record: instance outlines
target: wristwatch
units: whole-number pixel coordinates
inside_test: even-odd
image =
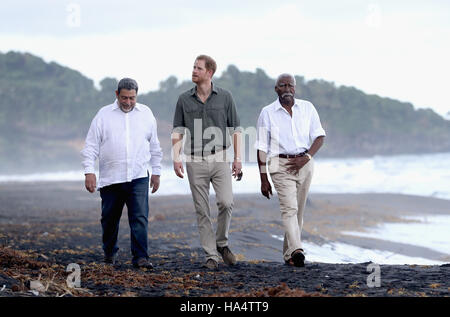
[[[305,157],[306,155],[309,159],[310,161],[312,158],[312,157],[309,153],[305,153]]]

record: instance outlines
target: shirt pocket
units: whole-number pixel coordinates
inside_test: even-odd
[[[197,119],[202,118],[202,109],[196,105],[186,104],[184,107],[185,118],[188,122],[194,119]]]
[[[183,108],[186,113],[199,112],[200,112],[200,108],[196,105],[189,104],[185,104]]]
[[[219,104],[220,105],[211,105],[211,107],[207,108],[207,112],[208,118],[211,122],[209,123],[215,126],[219,126],[221,127],[227,124],[227,118],[225,108],[223,105]]]
[[[223,104],[214,104],[210,105],[207,109],[213,111],[223,111],[224,113],[225,109],[225,108]]]

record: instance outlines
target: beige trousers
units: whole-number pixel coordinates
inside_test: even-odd
[[[203,157],[196,157],[192,162],[186,162],[186,167],[196,213],[201,245],[205,252],[207,260],[212,259],[219,262],[219,257],[216,246],[223,247],[228,245],[228,236],[233,206],[232,184],[230,163],[223,159],[224,152],[220,152],[216,154]],[[216,196],[216,201],[218,209],[217,226],[216,234],[214,231],[210,212],[209,197],[210,183],[212,183]]]
[[[303,218],[307,197],[313,174],[314,166],[313,158],[295,175],[288,173],[286,164],[289,160],[284,158],[274,157],[269,160],[269,170],[271,178],[278,195],[279,199],[282,222],[285,231],[283,247],[283,256],[285,261],[289,260],[293,251],[302,247],[301,238],[301,233],[303,225]]]

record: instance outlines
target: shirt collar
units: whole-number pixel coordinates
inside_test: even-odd
[[[279,98],[277,98],[275,102],[275,111],[277,111],[281,109],[284,109],[279,100]],[[297,101],[298,100],[294,98],[294,103],[293,108],[295,107],[299,107],[299,105]]]
[[[117,109],[121,110],[120,109],[118,104],[118,100],[116,99],[113,104],[112,111],[116,110]],[[134,107],[134,109],[136,109],[140,111],[142,111],[141,105],[137,103],[136,103]]]
[[[195,86],[190,90],[190,94],[193,96],[195,96],[197,91],[197,86]],[[212,89],[212,93],[213,93],[217,94],[218,92],[217,87],[213,84],[215,83],[211,82]]]

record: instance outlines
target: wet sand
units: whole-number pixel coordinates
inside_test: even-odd
[[[191,196],[155,196],[150,198],[149,251],[151,260],[155,267],[152,271],[134,269],[131,264],[128,220],[124,209],[119,235],[119,264],[113,267],[104,265],[102,259],[99,193],[89,194],[81,182],[50,182],[46,183],[0,183],[0,290],[0,296],[34,296],[30,291],[29,281],[39,279],[47,289],[40,292],[40,296],[272,296],[449,296],[450,265],[432,266],[406,265],[381,265],[381,286],[370,288],[367,284],[369,263],[347,264],[332,264],[307,262],[304,268],[295,268],[284,265],[281,254],[282,243],[270,235],[283,235],[276,195],[270,201],[259,195],[235,195],[235,204],[230,231],[230,246],[240,262],[232,268],[220,262],[218,271],[210,271],[201,267],[204,260],[200,246]],[[450,201],[413,196],[382,194],[310,194],[304,219],[303,240],[320,244],[331,242],[343,242],[357,246],[397,252],[409,256],[418,256],[448,262],[448,255],[417,246],[343,235],[342,231],[359,231],[380,223],[402,221],[403,215],[450,214]],[[66,266],[76,262],[81,268],[81,288],[68,288]],[[218,215],[213,196],[211,202],[213,216]]]

